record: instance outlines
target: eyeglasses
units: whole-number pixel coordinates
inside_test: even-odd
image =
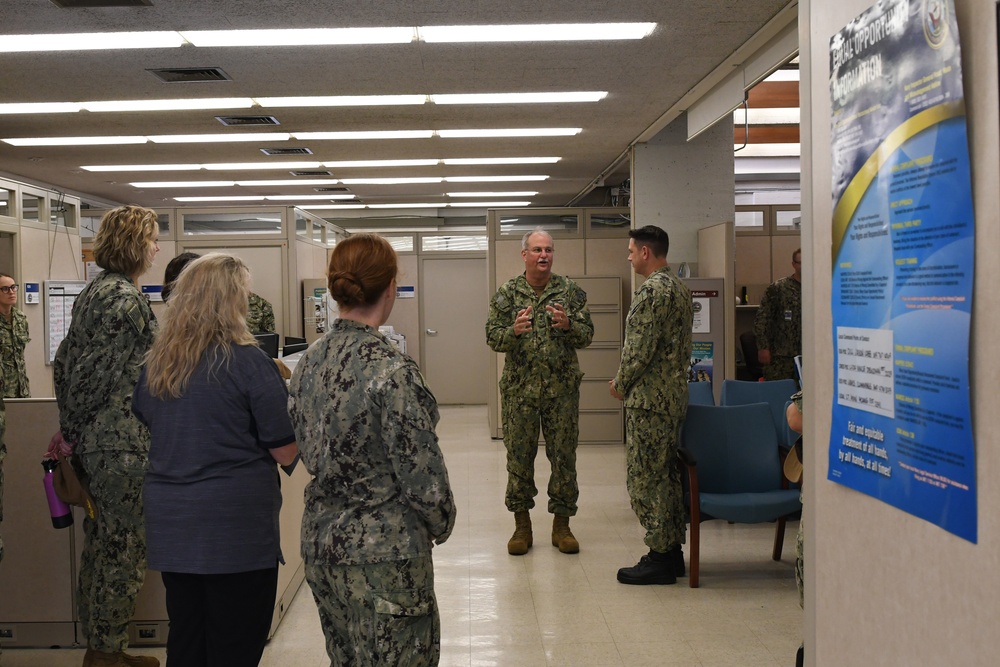
[[[19,286],[18,284],[13,284],[8,286],[0,286],[0,292],[7,293],[7,294],[14,293],[18,290]]]

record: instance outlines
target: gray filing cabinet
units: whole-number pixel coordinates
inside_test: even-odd
[[[587,293],[588,303],[595,329],[594,337],[590,346],[577,352],[580,365],[584,374],[580,391],[580,444],[622,444],[624,440],[623,404],[609,394],[609,381],[614,379],[619,366],[623,339],[622,287],[620,277],[570,276]]]

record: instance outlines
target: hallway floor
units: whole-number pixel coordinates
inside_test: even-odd
[[[434,550],[436,589],[442,620],[442,666],[575,666],[768,667],[792,665],[801,639],[801,613],[793,575],[796,522],[787,525],[782,562],[770,560],[773,524],[746,526],[714,521],[702,525],[701,589],[689,589],[687,577],[672,586],[624,586],[615,580],[617,568],[634,564],[647,550],[626,493],[623,448],[616,446],[583,446],[578,450],[579,512],[570,524],[582,547],[578,555],[563,555],[548,542],[551,518],[545,511],[544,491],[549,469],[541,449],[536,464],[536,485],[543,490],[532,513],[535,539],[530,553],[520,557],[507,555],[506,546],[514,521],[502,503],[506,478],[503,443],[489,439],[485,406],[445,406],[438,431],[459,509],[458,523],[450,541]],[[264,667],[319,667],[329,664],[315,606],[307,585],[303,585],[264,654]],[[2,667],[79,667],[83,650],[7,649],[0,657]],[[165,660],[164,648],[133,650]]]

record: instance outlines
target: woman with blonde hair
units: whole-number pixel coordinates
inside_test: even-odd
[[[312,344],[298,363],[291,381],[289,407],[305,466],[313,477],[306,489],[301,543],[306,576],[317,604],[331,664],[364,667],[379,665],[436,666],[440,653],[440,624],[433,583],[432,545],[445,542],[455,525],[455,506],[444,461],[434,429],[439,418],[436,402],[413,360],[398,351],[377,329],[386,322],[395,301],[397,265],[396,254],[384,238],[364,233],[339,242],[331,255],[327,285],[341,313],[324,337]]]
[[[128,626],[146,572],[146,550],[141,491],[148,462],[149,433],[130,411],[131,398],[143,358],[153,340],[155,317],[135,281],[151,267],[157,250],[158,223],[155,211],[128,204],[105,213],[93,243],[94,260],[104,270],[85,287],[73,304],[71,324],[55,355],[53,372],[60,417],[60,430],[50,444],[50,453],[59,448],[64,454],[73,450],[73,465],[88,485],[99,509],[97,517],[84,519],[84,543],[79,570],[77,604],[83,638],[87,646],[83,667],[158,667],[156,658],[126,654]]]
[[[281,554],[278,521],[281,499],[276,463],[290,466],[298,453],[287,409],[287,390],[272,360],[259,348],[246,323],[250,274],[245,262],[228,254],[210,253],[189,263],[178,278],[159,334],[148,355],[133,398],[132,410],[151,432],[150,465],[143,491],[150,567],[162,573],[170,626],[167,642],[168,665],[250,667],[259,663],[271,621]]]

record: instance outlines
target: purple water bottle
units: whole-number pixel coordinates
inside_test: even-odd
[[[59,464],[56,460],[44,459],[42,465],[45,472],[43,478],[43,482],[50,511],[51,519],[53,527],[59,529],[68,527],[73,524],[73,517],[69,505],[62,500],[56,495],[54,487],[54,472]]]

